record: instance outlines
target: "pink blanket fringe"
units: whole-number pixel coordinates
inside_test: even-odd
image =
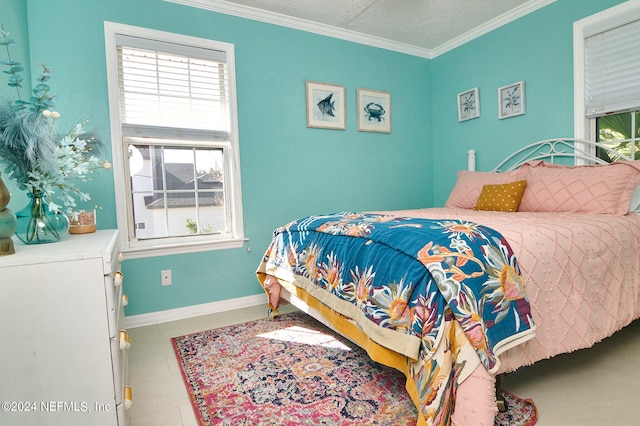
[[[468,378],[461,383],[457,390],[456,403],[455,409],[451,419],[452,426],[493,426],[497,409],[495,394],[495,377],[489,373],[481,364],[474,371]]]

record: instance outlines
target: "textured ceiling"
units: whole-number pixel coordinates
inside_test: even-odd
[[[409,45],[422,49],[433,50],[479,27],[485,26],[495,20],[516,10],[539,7],[541,3],[546,4],[550,1],[530,0],[321,0],[225,0],[229,3],[246,6],[358,33]]]

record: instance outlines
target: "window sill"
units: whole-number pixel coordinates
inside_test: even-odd
[[[163,245],[140,247],[131,247],[121,249],[122,259],[125,260],[145,258],[163,256],[167,256],[217,250],[241,248],[248,239],[244,238],[243,239],[223,240],[194,243],[173,244],[169,245],[165,244]]]

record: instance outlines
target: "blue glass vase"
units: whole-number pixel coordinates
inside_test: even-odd
[[[24,244],[38,244],[56,242],[61,240],[67,236],[69,232],[69,221],[66,215],[58,210],[50,212],[48,204],[43,197],[42,192],[35,191],[28,194],[30,201],[26,207],[16,213],[17,222],[16,235]]]

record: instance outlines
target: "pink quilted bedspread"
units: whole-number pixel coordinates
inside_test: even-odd
[[[502,354],[500,372],[508,372],[546,358],[588,347],[617,331],[640,316],[640,214],[621,216],[573,213],[508,213],[475,211],[462,209],[434,208],[399,212],[394,213],[413,217],[463,219],[473,221],[496,229],[508,240],[519,262],[523,279],[532,308],[533,317],[537,327],[535,338]]]

